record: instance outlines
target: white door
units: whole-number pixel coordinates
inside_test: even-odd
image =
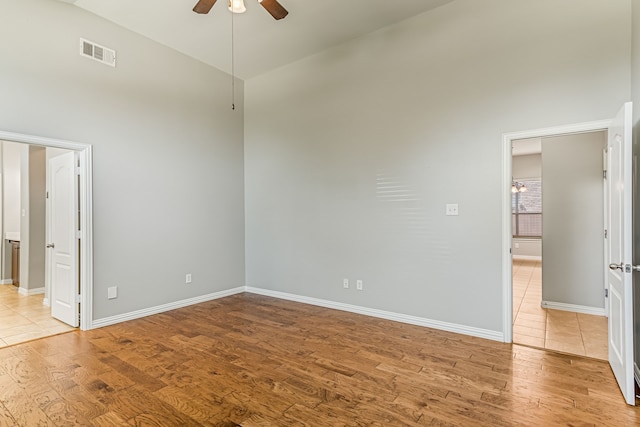
[[[79,302],[76,297],[79,293],[78,264],[78,242],[76,235],[78,220],[78,210],[77,183],[75,169],[77,162],[75,152],[70,152],[49,159],[49,172],[50,192],[49,196],[50,218],[50,239],[47,245],[50,254],[51,315],[55,318],[74,327],[79,326]]]
[[[608,225],[609,235],[608,242],[609,266],[607,278],[609,293],[609,361],[627,404],[635,405],[634,378],[632,284],[633,280],[632,253],[632,144],[631,134],[632,118],[632,103],[626,103],[615,118],[608,132],[608,186],[609,204]]]

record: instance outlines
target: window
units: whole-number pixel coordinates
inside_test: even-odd
[[[517,184],[523,184],[528,191],[512,192],[512,227],[513,237],[542,237],[542,187],[541,178],[536,179],[516,180]]]

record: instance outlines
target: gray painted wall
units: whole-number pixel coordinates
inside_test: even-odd
[[[45,243],[46,187],[46,148],[34,146],[28,146],[28,171],[29,177],[27,214],[28,240],[28,246],[24,249],[28,250],[27,258],[28,264],[27,268],[28,280],[24,287],[30,290],[37,289],[45,287]],[[21,247],[21,262],[24,258],[23,252]],[[22,281],[20,286],[23,287]]]
[[[530,154],[532,155],[512,156],[512,174],[515,179],[540,178],[542,173],[541,154]]]
[[[543,248],[542,293],[543,301],[604,309],[604,248],[603,233],[604,227],[603,150],[606,146],[606,132],[595,132],[542,139],[543,209]]]
[[[49,0],[0,0],[3,20],[0,30],[0,94],[0,130],[94,144],[94,318],[99,319],[244,285],[243,114],[243,84],[238,80],[236,111],[229,106],[230,76],[68,4]],[[78,49],[80,36],[118,51],[118,67],[112,68],[79,56]],[[118,299],[107,300],[108,286],[119,286]],[[185,285],[185,273],[193,274],[193,284]]]
[[[255,78],[246,81],[245,176],[247,285],[266,289],[368,307],[496,331],[503,331],[501,237],[502,133],[610,118],[630,96],[630,2],[590,0],[543,1],[460,0]],[[364,291],[342,288],[342,278],[364,279]],[[446,203],[459,203],[460,216],[445,216]]]
[[[569,0],[557,1],[461,0],[248,81],[246,127],[243,122],[242,83],[235,113],[228,106],[229,76],[71,6],[48,0],[0,0],[4,20],[0,30],[0,94],[0,129],[94,144],[95,274],[94,318],[103,318],[245,284],[245,231],[243,189],[243,126],[245,134],[246,284],[499,331],[502,327],[501,246],[501,134],[508,132],[611,117],[630,95],[630,1]],[[119,65],[115,70],[80,57],[76,50],[79,36],[118,50]],[[365,291],[342,290],[342,277],[364,279]],[[445,203],[460,203],[460,217],[444,217]],[[119,299],[106,301],[106,287],[119,285]],[[193,273],[194,284],[183,285],[186,272]]]

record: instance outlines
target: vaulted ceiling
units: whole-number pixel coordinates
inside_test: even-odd
[[[235,73],[239,78],[247,79],[309,56],[344,42],[446,4],[454,0],[278,0],[290,13],[285,19],[276,22],[256,0],[245,0],[247,13],[231,15],[227,7],[228,0],[218,0],[208,15],[198,15],[191,10],[198,0],[60,0],[79,7],[224,71],[231,73],[231,51],[232,15],[235,53]]]

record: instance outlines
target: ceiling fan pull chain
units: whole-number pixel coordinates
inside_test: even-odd
[[[234,38],[234,13],[231,13],[231,60],[232,82],[232,110],[236,111],[235,110],[235,64],[234,45],[235,47]]]

